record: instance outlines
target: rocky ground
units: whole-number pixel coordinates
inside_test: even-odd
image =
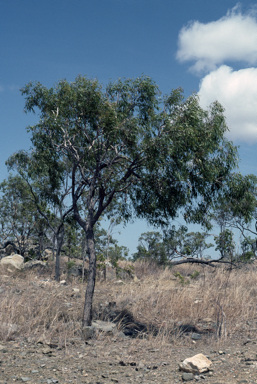
[[[29,341],[12,341],[1,343],[0,348],[0,383],[22,382],[35,383],[103,383],[179,383],[188,377],[178,370],[178,364],[186,357],[201,353],[209,357],[213,364],[210,372],[200,375],[196,375],[193,380],[206,383],[226,384],[239,383],[257,383],[257,343],[253,340],[247,340],[240,338],[235,341],[230,340],[225,343],[222,349],[214,349],[203,340],[190,346],[185,341],[186,346],[177,346],[165,344],[159,348],[154,348],[154,341],[128,339],[124,340],[106,337],[86,343],[77,338],[67,342],[66,348],[56,348]]]
[[[143,331],[138,339],[129,330],[129,325],[118,328],[124,331],[113,335],[97,334],[95,339],[84,341],[80,334],[81,309],[84,301],[84,286],[75,281],[63,286],[44,276],[34,276],[28,277],[2,274],[0,278],[0,315],[2,320],[0,324],[0,383],[22,382],[35,383],[107,383],[178,383],[187,381],[218,384],[257,383],[257,336],[256,319],[244,322],[244,326],[230,334],[226,338],[217,339],[215,329],[210,328],[208,332],[199,322],[199,334],[195,333],[197,329],[192,328],[191,332],[169,337],[160,333],[156,336]],[[100,318],[107,307],[115,314],[115,309],[112,304],[117,300],[121,290],[121,286],[112,283],[104,284],[97,283],[94,301],[94,316]],[[200,353],[204,354],[213,362],[209,372],[192,376],[179,371],[179,365],[183,360]],[[36,316],[43,316],[48,311],[51,327],[43,321],[39,322],[37,317],[31,319],[27,313],[33,314],[33,308],[41,308]],[[128,283],[122,286],[124,290],[135,289],[135,283]],[[68,329],[71,324],[72,331],[63,338],[60,329]],[[61,314],[63,324],[55,323],[56,316]],[[12,323],[6,322],[12,316]],[[1,311],[7,311],[7,315]]]

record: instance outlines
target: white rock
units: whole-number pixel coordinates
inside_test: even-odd
[[[11,265],[13,266],[17,269],[21,269],[24,263],[24,259],[21,255],[17,254],[14,254],[10,256],[7,256],[1,259],[0,264],[3,265]]]
[[[60,285],[67,285],[66,280],[61,280],[60,283]]]
[[[209,370],[212,363],[207,357],[202,354],[198,354],[194,356],[186,359],[181,363],[179,365],[180,369],[183,371],[196,374],[207,372]]]
[[[75,293],[79,293],[81,291],[77,288],[73,288],[73,290]]]

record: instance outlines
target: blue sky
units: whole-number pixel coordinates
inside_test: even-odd
[[[12,153],[20,149],[29,149],[30,141],[25,126],[37,122],[37,116],[23,114],[24,100],[18,90],[31,80],[36,80],[49,87],[59,80],[65,78],[71,82],[78,74],[96,77],[104,84],[120,77],[137,77],[143,74],[150,76],[155,80],[163,93],[167,93],[173,88],[182,87],[187,97],[193,92],[199,92],[201,103],[205,107],[216,99],[222,103],[226,109],[227,122],[230,129],[229,137],[235,144],[240,145],[239,153],[241,159],[240,170],[243,174],[255,173],[257,131],[257,3],[246,1],[242,4],[229,0],[208,1],[204,0],[59,0],[33,1],[29,0],[0,0],[0,49],[1,53],[0,68],[0,124],[1,140],[0,163],[0,182],[8,175],[4,162]],[[121,244],[128,246],[133,253],[136,249],[139,234],[149,229],[144,222],[138,221],[126,228],[118,238]]]

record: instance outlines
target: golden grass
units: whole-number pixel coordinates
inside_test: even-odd
[[[115,301],[118,309],[125,309],[131,313],[136,321],[143,323],[151,329],[158,329],[158,334],[153,337],[161,343],[178,338],[179,334],[172,331],[182,324],[191,324],[197,326],[209,320],[211,328],[216,324],[219,316],[219,321],[223,320],[223,337],[225,324],[227,336],[232,337],[237,332],[254,332],[255,326],[247,327],[247,321],[253,324],[257,319],[256,313],[257,297],[257,275],[255,266],[230,271],[220,267],[216,269],[209,267],[182,266],[172,269],[162,269],[151,263],[136,262],[133,266],[139,281],[127,280],[121,285],[109,282],[98,281],[96,285],[97,292],[94,302],[95,307],[110,301]],[[43,339],[50,342],[65,345],[67,339],[80,337],[80,332],[84,300],[85,285],[75,280],[63,287],[47,275],[41,275],[36,272],[9,272],[3,267],[0,271],[0,288],[4,291],[0,292],[0,340],[8,340],[18,338],[30,338],[34,340]],[[195,279],[191,277],[196,270],[200,273]],[[73,291],[73,287],[80,288],[79,294]],[[154,336],[148,335],[148,340]],[[121,266],[125,266],[124,261]]]

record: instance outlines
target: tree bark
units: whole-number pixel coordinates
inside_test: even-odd
[[[85,301],[83,314],[82,327],[87,326],[91,326],[92,322],[92,307],[94,290],[95,286],[96,270],[96,255],[95,248],[94,233],[93,228],[87,228],[86,232],[85,230],[87,242],[87,246],[89,257],[89,270],[87,287],[85,297]]]
[[[59,282],[60,278],[60,255],[63,242],[64,236],[64,225],[62,224],[56,236],[57,244],[56,258],[55,269],[55,280]]]
[[[85,233],[82,239],[82,246],[81,244],[82,250],[82,283],[84,282],[85,276],[85,250],[86,242],[86,238]]]
[[[55,250],[56,236],[54,232],[52,242],[52,260],[56,259],[55,258]]]

